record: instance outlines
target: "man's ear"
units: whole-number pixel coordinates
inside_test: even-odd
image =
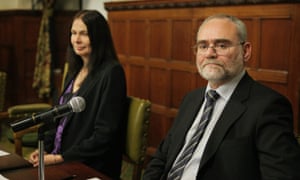
[[[250,42],[245,42],[243,45],[243,57],[245,62],[246,62],[251,58],[252,50],[252,46]]]

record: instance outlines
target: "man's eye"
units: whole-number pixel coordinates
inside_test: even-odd
[[[199,44],[198,47],[198,49],[207,49],[207,45],[203,44]]]
[[[224,43],[217,43],[216,46],[216,48],[223,49],[229,48],[228,47],[228,45]]]

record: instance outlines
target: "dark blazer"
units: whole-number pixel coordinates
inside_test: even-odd
[[[85,110],[79,113],[73,113],[69,118],[69,120],[64,130],[62,140],[61,153],[65,161],[71,161],[73,160],[80,161],[95,169],[116,179],[118,179],[120,174],[122,154],[124,140],[123,138],[125,129],[127,107],[126,100],[126,87],[125,74],[121,65],[117,62],[105,62],[95,75],[89,74],[76,95],[81,96],[85,99],[86,106]],[[45,137],[45,149],[47,152],[51,152],[53,148],[55,133],[55,131]],[[66,86],[75,77],[66,77]]]
[[[207,143],[196,179],[203,180],[300,180],[300,149],[293,133],[293,118],[291,105],[287,99],[273,90],[262,85],[255,81],[246,73],[234,91],[218,121]],[[144,180],[152,180],[165,179],[172,165],[183,145],[185,137],[197,114],[204,99],[205,88],[201,88],[189,93],[183,100],[176,118],[166,137],[159,146],[153,158],[146,169],[144,175]]]

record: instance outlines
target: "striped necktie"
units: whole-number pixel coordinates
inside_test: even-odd
[[[216,100],[219,98],[219,94],[215,91],[213,90],[209,90],[206,94],[206,102],[201,119],[196,131],[195,132],[185,147],[186,147],[183,151],[181,155],[177,160],[170,170],[168,176],[167,180],[175,180],[180,179],[183,173],[184,169],[186,165],[190,160],[193,154],[193,153],[205,131],[205,129],[211,117]]]

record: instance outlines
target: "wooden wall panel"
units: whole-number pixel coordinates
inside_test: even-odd
[[[14,10],[8,11],[0,11],[0,59],[1,57],[0,69],[5,70],[8,74],[8,81],[5,99],[5,108],[17,104],[40,102],[50,102],[50,99],[43,100],[38,98],[37,92],[32,87],[35,62],[35,58],[37,42],[42,14],[40,11]],[[55,12],[53,17],[54,33],[54,37],[53,42],[55,47],[53,51],[54,61],[53,63],[56,77],[53,77],[54,80],[60,80],[63,67],[65,60],[65,53],[68,40],[69,23],[71,22],[71,19],[75,13],[73,10],[68,12]],[[53,88],[56,88],[58,83],[54,82]]]
[[[165,41],[166,36],[169,36],[171,29],[170,22],[169,24],[167,20],[158,19],[160,20],[150,20],[149,25],[149,54],[150,58],[156,58],[169,59],[170,57],[170,48],[171,42],[167,41]]]
[[[12,53],[13,55],[12,49],[11,47],[2,45],[1,47],[0,45],[0,70],[5,71],[7,72],[9,69],[11,63],[9,62],[11,61],[5,61],[2,59],[12,59]]]
[[[22,22],[20,22],[20,26],[22,26],[22,31],[19,32],[22,33],[23,39],[20,39],[20,42],[24,43],[24,46],[25,50],[30,49],[36,50],[36,47],[38,39],[40,24],[40,19],[33,17],[27,17],[22,20]],[[34,36],[29,36],[31,35],[36,35]]]
[[[170,95],[171,97],[171,101],[170,108],[178,108],[182,99],[186,93],[190,91],[194,88],[196,84],[196,80],[192,73],[184,71],[176,70],[172,70],[171,91]]]
[[[64,67],[64,65],[66,57],[66,52],[68,44],[69,36],[69,30],[72,19],[71,15],[62,15],[58,17],[53,19],[53,29],[55,37],[53,41],[53,51],[54,53],[52,55],[55,60],[54,65],[55,68],[56,66],[56,69],[60,69],[63,71],[62,67]]]
[[[34,90],[32,86],[33,80],[34,69],[36,54],[36,49],[38,38],[40,23],[40,19],[32,17],[27,17],[29,18],[23,18],[19,25],[23,27],[22,31],[23,35],[22,33],[22,39],[18,39],[19,43],[23,43],[24,45],[23,49],[21,50],[20,59],[22,55],[23,67],[22,67],[23,75],[22,86],[24,87],[22,91],[19,90],[15,92],[18,94],[18,97],[22,97],[22,101],[30,103],[38,102],[41,101],[36,95],[36,91]],[[22,94],[25,94],[25,96],[22,96]]]
[[[149,86],[148,83],[150,82],[145,80],[148,79],[148,73],[143,65],[133,65],[131,66],[130,67],[130,80],[128,86],[129,86],[130,94],[135,94],[138,96],[136,97],[148,98],[148,91]]]
[[[131,54],[133,56],[139,56],[144,57],[146,54],[146,33],[147,33],[146,30],[147,30],[146,23],[145,21],[137,20],[132,20],[130,23],[129,36],[130,34],[129,54]]]
[[[225,13],[234,15],[242,19],[246,24],[248,31],[248,37],[253,46],[253,55],[247,64],[247,70],[252,77],[257,80],[283,94],[291,100],[294,112],[294,123],[295,135],[299,134],[299,89],[300,80],[299,76],[300,38],[300,3],[245,4],[232,6],[224,4],[214,6],[212,2],[209,7],[201,1],[191,0],[175,0],[171,1],[148,1],[114,2],[104,4],[108,10],[108,18],[120,60],[125,68],[128,85],[128,94],[152,100],[152,113],[150,121],[149,137],[148,141],[151,152],[156,148],[167,132],[173,121],[183,96],[188,92],[196,88],[206,85],[206,81],[199,76],[195,64],[195,57],[192,52],[191,48],[194,44],[198,27],[207,16],[218,13]]]
[[[41,101],[36,95],[36,90],[34,90],[32,86],[33,82],[34,67],[35,63],[36,51],[35,49],[30,49],[32,50],[24,50],[24,56],[23,58],[25,62],[24,63],[24,73],[23,77],[24,85],[24,89],[23,87],[21,92],[19,89],[17,92],[19,97],[23,95],[21,94],[23,94],[27,95],[23,97],[23,99],[25,102],[32,103]]]
[[[191,48],[195,41],[192,41],[191,34],[194,34],[192,30],[192,24],[191,19],[182,20],[178,20],[176,19],[171,22],[173,22],[172,27],[172,34],[171,39],[169,39],[172,43],[172,49],[171,53],[172,53],[171,59],[173,59],[181,61],[185,61],[190,62],[191,60],[192,48]]]
[[[163,69],[154,67],[150,69],[150,82],[149,86],[150,92],[149,96],[153,103],[158,104],[165,106],[169,106],[170,101],[169,97],[170,91],[171,90],[169,85],[170,83],[170,76],[168,72]]]
[[[289,61],[286,61],[289,59],[291,44],[290,45],[291,39],[292,23],[291,19],[287,19],[278,18],[274,19],[263,19],[261,22],[262,25],[261,30],[262,34],[261,45],[264,49],[265,50],[261,51],[261,56],[260,67],[265,69],[288,70],[288,67]]]
[[[11,70],[10,68],[13,63],[12,61],[7,61],[13,59],[13,48],[9,46],[5,45],[0,45],[0,70],[6,72],[7,72],[8,75]],[[8,76],[7,74],[6,81],[6,86],[5,93],[6,95],[9,94],[11,93],[10,89],[12,88],[13,82],[11,76]],[[8,99],[7,96],[5,96],[4,99],[4,109],[5,109],[8,103],[7,102]],[[1,33],[0,33],[0,37],[1,35]],[[1,29],[0,27],[0,29],[1,32]],[[0,23],[1,24],[1,20]]]
[[[8,45],[12,40],[12,26],[11,19],[9,19],[5,17],[0,17],[0,26],[1,24],[0,33],[0,38],[2,41],[0,43],[2,45]]]
[[[126,24],[127,24],[125,20],[121,21],[117,21],[113,24],[111,28],[112,34],[113,34],[116,36],[113,38],[118,39],[120,40],[116,43],[115,44],[116,51],[122,54],[127,54],[128,50],[127,51],[128,44],[127,44],[128,42],[126,38],[128,33],[127,32]]]

